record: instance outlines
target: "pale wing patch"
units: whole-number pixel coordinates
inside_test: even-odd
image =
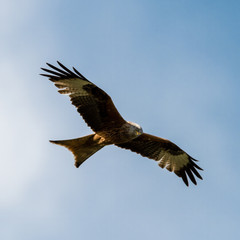
[[[188,164],[189,162],[188,155],[185,153],[184,153],[177,155],[170,154],[169,152],[165,151],[161,151],[158,158],[158,164],[161,168],[165,168],[170,171],[178,171]]]
[[[88,92],[83,89],[83,85],[84,86],[90,83],[89,82],[78,78],[70,78],[72,79],[68,79],[58,80],[55,84],[55,86],[61,90],[57,91],[62,94],[71,94],[71,97],[80,96],[87,96],[89,95]]]

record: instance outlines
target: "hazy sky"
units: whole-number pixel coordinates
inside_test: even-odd
[[[0,64],[1,82],[0,107],[1,156],[0,167],[0,240],[63,240],[67,239],[102,240],[162,239],[167,240],[238,239],[240,235],[239,225],[240,219],[240,174],[239,134],[240,110],[240,76],[239,72],[240,54],[240,1],[151,0],[83,1],[10,0],[1,2],[0,16],[1,46]],[[69,67],[74,66],[85,76],[108,93],[124,118],[140,124],[145,132],[169,139],[178,145],[199,161],[199,165],[205,170],[202,174],[204,180],[187,188],[179,177],[158,167],[157,163],[134,153],[112,146],[106,147],[87,160],[79,169],[75,168],[72,154],[64,148],[49,143],[48,139],[67,139],[87,135],[91,132],[67,97],[59,94],[51,82],[39,75],[46,62],[55,64],[57,59]]]

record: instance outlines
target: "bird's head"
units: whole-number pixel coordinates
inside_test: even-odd
[[[136,137],[140,136],[143,132],[142,128],[139,124],[132,122],[128,121],[128,124],[130,124],[130,130],[135,137]]]

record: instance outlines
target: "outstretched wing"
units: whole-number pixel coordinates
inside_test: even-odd
[[[59,88],[59,93],[69,95],[72,103],[77,109],[87,124],[96,132],[105,129],[103,128],[119,127],[123,125],[125,121],[119,113],[113,103],[109,95],[88,80],[80,73],[73,67],[74,72],[71,71],[59,62],[58,63],[62,69],[56,67],[52,65],[47,63],[47,64],[52,70],[43,68],[41,69],[45,71],[50,74],[40,74],[50,78],[48,79],[55,83],[55,86]]]
[[[198,160],[196,160],[191,157],[185,152],[176,145],[168,140],[144,133],[136,138],[128,142],[120,144],[115,144],[119,147],[127,149],[140,154],[145,157],[156,160],[159,166],[168,170],[175,173],[175,174],[183,179],[184,183],[188,186],[188,180],[187,175],[192,182],[196,185],[197,183],[194,176],[196,176],[200,179],[202,179],[201,175],[200,175],[197,170],[203,170],[194,162]]]

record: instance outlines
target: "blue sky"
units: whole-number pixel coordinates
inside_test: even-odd
[[[238,239],[240,235],[239,227],[240,175],[239,132],[240,104],[239,48],[240,32],[240,3],[236,1],[193,1],[187,0],[169,1],[137,0],[107,1],[65,1],[13,0],[4,3],[0,10],[1,46],[0,66],[2,91],[0,97],[1,117],[0,206],[0,239],[7,240],[49,239],[53,240],[70,239],[116,239],[186,239]],[[199,160],[204,180],[187,188],[179,177],[158,167],[156,162],[113,146],[106,147],[87,160],[79,169],[75,169],[72,154],[64,148],[49,143],[48,139],[67,139],[83,136],[91,133],[67,97],[58,94],[52,83],[39,75],[41,67],[45,67],[45,61],[55,64],[57,59],[69,67],[74,66],[85,76],[108,93],[124,118],[140,124],[145,132],[169,139],[177,144],[195,158]]]

